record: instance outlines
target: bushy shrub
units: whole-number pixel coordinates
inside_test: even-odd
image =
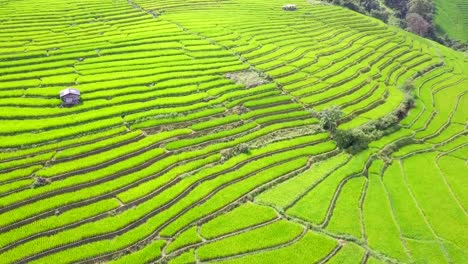
[[[334,139],[336,142],[338,147],[351,153],[355,153],[361,150],[365,149],[371,140],[370,136],[360,128],[349,130],[337,130],[334,135]]]
[[[329,108],[322,111],[318,113],[317,114],[320,120],[320,125],[322,129],[330,131],[332,133],[334,132],[338,124],[338,122],[343,115],[341,108],[336,106],[333,106]]]
[[[235,146],[231,148],[222,150],[221,153],[221,159],[223,162],[237,155],[242,153],[246,154],[250,153],[250,147],[249,145],[245,143],[241,143],[241,144]]]

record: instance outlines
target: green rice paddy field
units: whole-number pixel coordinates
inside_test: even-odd
[[[434,0],[434,2],[436,9],[434,21],[438,30],[439,31],[446,34],[450,37],[457,40],[461,41],[466,42],[468,41],[468,0]]]
[[[0,263],[404,263],[468,263],[468,136],[468,63],[465,55],[342,8],[297,0],[298,11],[282,11],[283,0],[67,0],[0,0]],[[310,111],[340,106],[345,114],[339,128],[353,128],[391,113],[401,105],[404,97],[399,87],[410,78],[414,78],[416,105],[400,123],[399,129],[371,143],[367,149],[352,156],[338,149],[328,133],[321,131]],[[252,87],[226,78],[226,73],[251,70],[264,77],[264,82]],[[69,85],[81,90],[81,105],[61,109],[58,93]],[[39,176],[49,184],[35,188],[31,187]]]

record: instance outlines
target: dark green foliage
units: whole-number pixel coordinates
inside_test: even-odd
[[[355,153],[366,148],[371,139],[361,128],[357,128],[350,130],[337,130],[334,135],[334,140],[336,141],[337,145],[340,149],[346,150],[351,153]]]
[[[235,146],[235,147],[227,149],[221,151],[222,159],[222,161],[225,161],[232,157],[233,157],[242,153],[247,154],[251,153],[250,152],[250,148],[249,145],[245,143],[241,143],[241,144]]]
[[[386,134],[393,128],[397,125],[400,119],[398,115],[398,110],[395,112],[387,115],[381,118],[367,123],[363,125],[353,129],[349,130],[338,130],[333,133],[333,139],[335,140],[338,147],[350,153],[356,153],[366,149],[370,142],[380,138]]]
[[[410,0],[408,4],[408,13],[414,13],[418,14],[423,17],[426,21],[432,21],[432,19],[434,11],[434,6],[432,0]]]
[[[36,177],[35,176],[34,181],[31,186],[32,188],[36,188],[50,184],[50,180],[46,178],[40,177]]]

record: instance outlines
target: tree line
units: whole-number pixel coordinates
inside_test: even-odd
[[[333,4],[340,5],[355,11],[372,16],[389,24],[402,28],[419,35],[436,41],[447,46],[460,50],[467,50],[468,47],[466,43],[461,43],[451,39],[446,35],[441,35],[436,29],[433,20],[435,9],[433,0],[325,0],[328,2]]]

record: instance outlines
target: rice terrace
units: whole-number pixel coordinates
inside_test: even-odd
[[[327,1],[299,0],[0,0],[0,263],[330,263],[468,263],[468,54]],[[450,29],[450,15],[440,13],[438,17]],[[458,23],[454,32],[464,39],[463,26]],[[468,1],[457,0],[457,5],[468,8]]]

